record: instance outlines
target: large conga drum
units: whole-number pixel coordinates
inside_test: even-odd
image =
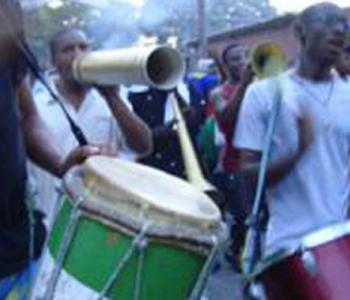
[[[210,267],[221,241],[225,238],[226,232],[221,222],[219,210],[209,198],[186,182],[158,170],[134,163],[100,156],[88,159],[84,165],[71,170],[64,179],[65,192],[62,207],[56,218],[39,274],[33,298],[51,300],[87,300],[107,299],[130,300],[175,300],[198,299],[207,278]]]
[[[350,222],[344,223],[336,224],[309,234],[302,238],[297,249],[287,249],[273,255],[265,260],[260,267],[258,274],[258,280],[262,282],[267,300],[346,300],[350,299]]]

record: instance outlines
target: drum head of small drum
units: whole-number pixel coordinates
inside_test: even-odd
[[[201,192],[187,182],[183,180],[156,169],[128,161],[102,156],[95,156],[88,159],[82,167],[81,171],[84,185],[86,190],[84,194],[91,195],[95,202],[98,201],[101,205],[105,205],[137,222],[146,219],[156,225],[165,225],[169,227],[185,227],[202,231],[210,231],[220,224],[221,218],[220,211],[211,199],[205,194]]]

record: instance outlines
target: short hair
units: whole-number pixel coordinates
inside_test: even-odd
[[[234,44],[229,44],[223,51],[221,57],[221,59],[224,64],[228,64],[228,61],[227,57],[229,53],[230,50],[234,49],[239,47],[240,45],[236,43],[232,43]]]
[[[51,60],[54,61],[56,56],[58,45],[62,37],[68,33],[75,31],[81,31],[81,29],[77,27],[67,27],[55,33],[51,38],[49,42],[49,48],[50,52]]]
[[[335,4],[330,2],[323,2],[321,3],[315,4],[308,7],[301,12],[297,17],[294,23],[294,31],[297,38],[303,43],[303,39],[304,35],[303,32],[303,28],[315,20],[315,15],[318,14],[326,12],[332,10],[337,9],[341,10],[341,8]]]

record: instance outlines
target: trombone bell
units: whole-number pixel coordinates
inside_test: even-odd
[[[283,71],[287,68],[287,59],[286,55],[282,49],[278,44],[270,42],[259,44],[254,47],[253,51],[251,52],[251,56],[250,60],[252,67],[258,78],[264,78],[272,76],[277,75]]]

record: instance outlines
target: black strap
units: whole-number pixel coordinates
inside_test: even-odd
[[[81,128],[77,125],[69,114],[62,102],[59,96],[54,92],[52,88],[42,74],[42,73],[36,58],[26,41],[17,36],[16,32],[14,31],[10,21],[11,17],[11,1],[11,0],[5,3],[7,10],[0,9],[1,18],[5,21],[15,43],[22,55],[25,62],[30,70],[34,75],[43,85],[47,90],[52,98],[58,103],[62,110],[69,123],[71,130],[78,142],[81,147],[88,144],[86,137]],[[9,18],[7,15],[8,12]]]

